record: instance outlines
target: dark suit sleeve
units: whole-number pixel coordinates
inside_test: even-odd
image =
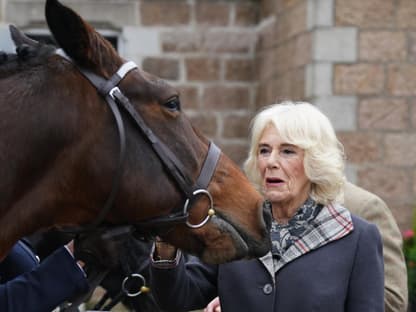
[[[0,271],[1,283],[3,284],[26,272],[30,271],[39,264],[39,260],[38,260],[29,246],[22,241],[18,241],[12,248],[9,253],[4,260],[0,262]]]
[[[186,311],[200,309],[204,308],[217,294],[217,266],[204,264],[198,259],[192,256],[188,256],[187,262],[182,255],[176,265],[164,268],[151,265],[151,279],[152,291],[160,307],[165,311]]]
[[[380,312],[384,311],[384,275],[383,258],[381,237],[377,228],[374,224],[370,224],[366,222],[361,231],[359,241],[356,252],[349,284],[349,289],[347,301],[347,307],[346,311],[351,312],[363,311],[370,312]]]
[[[61,303],[77,294],[88,290],[88,285],[84,274],[72,257],[64,247],[56,251],[42,262],[39,266],[34,267],[31,271],[24,273],[5,283],[0,285],[0,311],[5,312],[43,312],[52,310]]]

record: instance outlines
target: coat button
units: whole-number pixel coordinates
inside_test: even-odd
[[[268,295],[272,293],[273,290],[273,286],[270,284],[265,284],[263,288],[263,290],[264,294]]]

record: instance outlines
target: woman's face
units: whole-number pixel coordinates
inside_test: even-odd
[[[263,195],[274,204],[283,204],[289,207],[298,207],[305,202],[310,191],[311,183],[305,174],[304,165],[304,150],[294,145],[289,144],[283,140],[273,125],[269,125],[264,130],[260,138],[257,153],[257,164],[262,180]]]

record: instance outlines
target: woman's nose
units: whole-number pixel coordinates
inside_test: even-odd
[[[278,168],[280,166],[279,163],[278,155],[277,153],[273,151],[270,155],[267,160],[267,166],[270,168]]]

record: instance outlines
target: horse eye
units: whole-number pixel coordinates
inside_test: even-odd
[[[168,101],[163,104],[167,109],[174,111],[179,111],[180,109],[180,101],[178,97],[175,97],[168,100]]]

